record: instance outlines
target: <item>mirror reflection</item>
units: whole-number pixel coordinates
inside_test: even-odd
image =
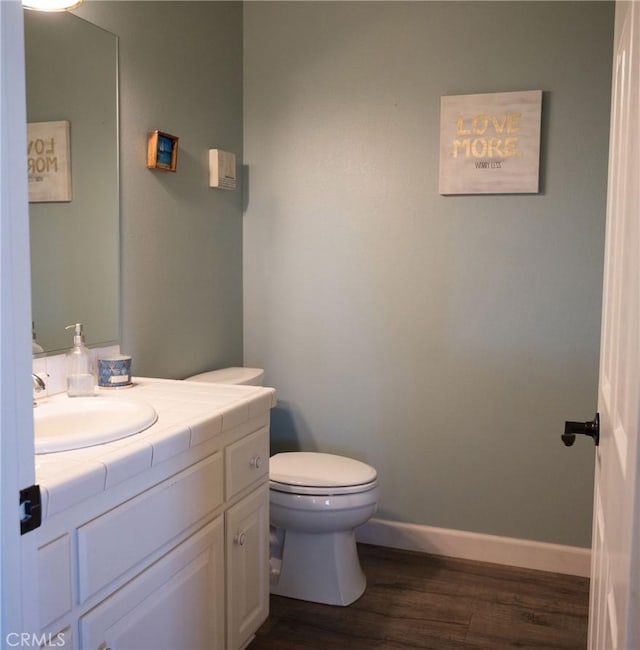
[[[26,10],[24,15],[27,92],[27,118],[29,123],[68,122],[70,194],[60,201],[60,194],[36,192],[32,188],[43,179],[36,173],[48,165],[56,165],[59,161],[31,160],[29,213],[30,217],[32,291],[32,312],[36,341],[48,354],[71,348],[72,340],[65,326],[74,323],[83,322],[88,345],[117,343],[119,329],[119,218],[118,159],[117,36],[69,13],[43,13]],[[60,132],[46,124],[38,142],[32,126],[27,156],[44,155],[57,145]]]

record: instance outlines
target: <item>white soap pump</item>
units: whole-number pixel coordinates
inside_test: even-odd
[[[84,396],[91,396],[95,394],[95,379],[91,353],[84,343],[83,325],[79,322],[74,325],[69,325],[64,329],[74,329],[73,348],[70,349],[66,355],[67,383],[67,392],[69,397]]]

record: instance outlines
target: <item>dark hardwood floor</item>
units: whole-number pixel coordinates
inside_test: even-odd
[[[570,576],[441,557],[366,545],[359,545],[361,563],[368,580],[367,591],[358,601],[346,608],[321,605],[271,595],[271,614],[249,646],[249,650],[357,650],[423,648],[438,650],[478,649],[499,650],[513,648],[547,650],[585,650],[587,641],[588,579]]]

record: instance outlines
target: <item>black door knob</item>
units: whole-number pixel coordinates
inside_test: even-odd
[[[586,435],[591,437],[594,441],[595,446],[599,445],[600,428],[599,423],[599,413],[596,413],[593,421],[581,422],[565,421],[565,427],[564,434],[562,434],[561,439],[566,446],[570,446],[574,444],[576,435]]]

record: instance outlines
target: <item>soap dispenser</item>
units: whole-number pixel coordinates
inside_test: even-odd
[[[64,329],[74,329],[73,346],[66,355],[67,383],[67,392],[69,397],[84,396],[91,396],[95,394],[95,386],[96,382],[94,377],[92,357],[90,351],[85,345],[84,340],[83,326],[80,322],[73,325],[69,325]]]

